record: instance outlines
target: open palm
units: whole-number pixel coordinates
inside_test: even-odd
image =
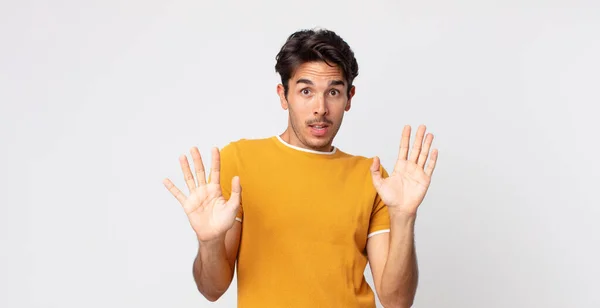
[[[237,176],[232,179],[232,192],[228,201],[223,197],[220,182],[220,154],[218,149],[213,149],[212,154],[212,160],[209,184],[206,182],[206,178],[204,166],[198,149],[195,146],[191,151],[198,183],[197,184],[192,173],[186,155],[180,156],[180,163],[184,176],[185,181],[190,193],[187,197],[167,178],[163,182],[165,186],[182,205],[192,227],[200,241],[209,241],[223,235],[233,226],[237,212],[240,206],[240,200],[241,188],[239,179]]]
[[[380,171],[380,163],[379,158],[375,157],[371,169],[374,187],[384,203],[392,210],[399,210],[411,214],[416,214],[418,206],[422,203],[431,182],[431,178],[437,161],[438,151],[435,149],[429,154],[433,138],[433,134],[427,134],[426,138],[424,137],[426,128],[423,124],[418,129],[413,147],[408,158],[411,128],[410,126],[405,126],[402,135],[399,155],[393,171],[387,178],[383,178]],[[429,157],[429,163],[425,166]]]

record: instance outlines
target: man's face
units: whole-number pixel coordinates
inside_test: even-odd
[[[282,84],[278,86],[278,93],[280,97],[282,107],[289,111],[288,137],[290,144],[300,147],[320,151],[330,151],[333,140],[341,125],[344,113],[350,109],[352,96],[355,90],[353,86],[348,96],[348,85],[340,68],[336,66],[331,66],[323,62],[307,62],[298,67],[288,83],[289,88],[286,100]]]

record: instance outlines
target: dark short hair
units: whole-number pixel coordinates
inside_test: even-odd
[[[358,65],[353,52],[347,43],[338,35],[332,31],[324,29],[317,30],[301,30],[291,34],[277,55],[275,69],[281,76],[281,81],[285,91],[285,96],[287,97],[289,87],[288,83],[298,66],[302,65],[303,63],[315,61],[323,61],[332,66],[337,65],[342,71],[348,87],[348,92],[352,87],[353,81],[358,75]]]

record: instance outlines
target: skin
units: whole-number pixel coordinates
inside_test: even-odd
[[[317,151],[331,151],[334,138],[341,127],[344,113],[350,110],[352,98],[356,90],[353,85],[348,93],[348,85],[343,76],[342,70],[336,66],[331,66],[323,62],[308,62],[299,66],[288,83],[289,87],[287,98],[282,84],[278,84],[277,89],[282,109],[289,111],[288,122],[288,127],[280,136],[283,140],[292,145]],[[326,135],[317,137],[310,133],[309,125],[317,122],[323,122],[329,126]]]
[[[236,213],[240,207],[241,193],[240,181],[237,176],[232,179],[232,192],[228,201],[223,198],[220,182],[220,154],[217,148],[212,148],[212,160],[208,183],[206,179],[205,169],[197,146],[190,149],[196,171],[192,173],[186,156],[182,155],[179,160],[185,182],[189,192],[188,197],[176,187],[170,179],[164,179],[163,184],[181,204],[198,239],[198,251],[192,267],[193,276],[199,292],[210,301],[216,301],[223,295],[230,285],[233,277],[236,258],[239,246],[242,225],[235,220]]]
[[[406,125],[403,130],[399,153],[397,161],[392,172],[387,178],[383,178],[380,171],[380,161],[378,157],[374,158],[371,168],[373,184],[377,192],[387,206],[390,216],[390,233],[380,234],[369,239],[367,243],[367,252],[377,292],[381,302],[386,307],[411,307],[415,298],[418,282],[418,269],[414,239],[414,227],[418,208],[423,201],[428,190],[438,157],[437,149],[430,150],[433,139],[432,133],[425,135],[426,127],[422,124],[418,129],[412,149],[409,154],[411,127]]]
[[[432,133],[425,134],[426,126],[420,125],[411,150],[410,145],[411,126],[404,127],[397,161],[392,172],[384,179],[381,174],[379,157],[375,157],[370,168],[374,187],[387,206],[390,216],[390,232],[378,234],[368,239],[367,252],[376,290],[381,303],[386,307],[412,307],[418,283],[418,269],[414,241],[414,227],[418,208],[424,199],[430,185],[438,155],[437,149],[430,150],[433,139]],[[232,178],[232,195],[227,201],[223,198],[219,181],[220,158],[218,149],[213,147],[210,180],[206,183],[204,166],[198,150],[195,146],[191,151],[197,183],[185,155],[180,156],[180,164],[190,194],[186,197],[168,178],[163,181],[164,185],[181,204],[198,239],[199,247],[193,266],[193,275],[199,291],[210,301],[216,301],[228,288],[232,280],[241,231],[241,223],[236,223],[235,216],[240,206],[241,188],[239,178]],[[355,86],[349,89],[339,68],[322,62],[309,62],[298,67],[289,82],[289,89],[287,97],[281,84],[277,88],[282,108],[288,111],[288,128],[279,136],[293,146],[319,151],[331,151],[334,138],[339,130],[345,113],[350,110],[351,100],[355,93]],[[328,126],[326,134],[316,137],[310,126],[320,121]]]

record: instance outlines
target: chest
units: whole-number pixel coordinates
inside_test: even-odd
[[[242,202],[244,214],[244,229],[252,235],[259,235],[265,239],[284,239],[300,243],[311,243],[352,244],[363,250],[367,234],[375,196],[368,170],[352,168],[302,168],[281,165],[254,171],[244,175]]]

